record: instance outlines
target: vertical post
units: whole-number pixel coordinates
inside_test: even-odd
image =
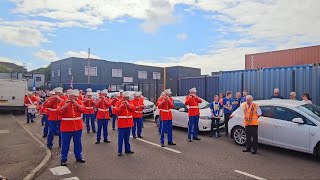
[[[155,90],[155,101],[157,101],[158,97],[158,78],[156,79]]]
[[[88,88],[90,85],[90,77],[91,73],[90,75],[91,72],[90,61],[90,48],[88,48]]]
[[[177,79],[177,96],[180,96],[180,85],[179,82],[180,84],[180,79],[178,77]]]
[[[167,82],[166,79],[167,81],[166,74],[166,67],[164,67],[164,86],[163,90],[167,89],[166,88],[166,84]]]
[[[205,90],[205,98],[204,96],[205,100],[209,101],[208,100],[207,95],[207,75],[204,76],[205,84],[205,88],[204,86]]]

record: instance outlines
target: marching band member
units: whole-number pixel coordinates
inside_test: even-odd
[[[123,92],[125,92],[121,89],[120,88],[119,92],[115,93],[116,95],[112,100],[112,106],[115,107],[117,102],[122,100],[123,98]],[[113,116],[112,121],[112,129],[115,130],[115,124],[117,117],[115,113],[113,113],[112,118]]]
[[[101,130],[103,129],[104,142],[106,143],[110,143],[110,141],[108,139],[108,123],[110,119],[110,116],[109,109],[111,106],[111,100],[108,98],[107,93],[108,95],[108,90],[106,89],[101,92],[101,95],[95,106],[98,109],[97,116],[98,130],[97,135],[97,139],[96,144],[98,144],[100,143],[101,135]]]
[[[167,132],[168,138],[168,145],[177,145],[173,142],[172,131],[172,114],[171,109],[174,107],[173,100],[170,96],[171,96],[171,89],[168,89],[164,91],[165,95],[161,97],[161,98],[158,104],[160,112],[161,121],[162,121],[161,133],[160,144],[161,142],[161,147],[165,147],[164,142],[164,136],[165,132]]]
[[[45,104],[48,100],[47,98],[46,101],[43,103],[40,111],[42,115],[43,124],[44,124],[43,134],[43,138],[46,138],[48,135],[49,128],[48,123],[48,110],[45,106]],[[49,94],[52,98],[53,95],[55,95],[55,91],[50,91]]]
[[[29,109],[29,107],[38,105],[37,104],[37,99],[33,94],[32,92],[28,92],[28,94],[29,95],[25,96],[24,103],[26,107],[27,111],[27,123],[31,122],[29,121],[34,122],[34,114],[30,113],[28,109]]]
[[[92,91],[91,93],[90,91],[86,93],[86,97],[83,103],[85,107],[85,112],[84,110],[83,116],[85,120],[86,123],[87,133],[90,133],[90,121],[91,123],[92,130],[95,134],[96,133],[95,122],[95,114],[94,109],[95,103],[93,99],[92,98]]]
[[[123,93],[123,98],[117,102],[115,106],[113,111],[118,117],[118,123],[117,121],[118,129],[118,156],[122,156],[122,151],[123,141],[125,144],[125,153],[128,154],[132,154],[134,153],[131,149],[129,141],[130,135],[130,130],[132,126],[133,128],[133,118],[132,114],[135,110],[135,107],[129,99],[129,95],[128,91]]]
[[[144,100],[145,99],[141,98],[142,93],[140,92],[135,92],[134,95],[134,100],[133,98],[132,102],[135,108],[135,112],[134,110],[133,115],[134,126],[132,128],[132,134],[134,139],[137,137],[135,136],[138,135],[138,138],[144,138],[141,135],[142,131],[143,115],[143,114],[142,110],[145,109]],[[136,133],[136,128],[137,130],[137,134]]]
[[[159,113],[159,125],[158,132],[160,136],[161,134],[161,129],[162,125],[161,116]],[[159,109],[159,107],[158,106],[160,101],[165,94],[164,95],[164,90],[160,95],[160,96],[157,101],[156,103],[156,107]]]
[[[58,111],[62,118],[61,119],[61,136],[62,140],[61,157],[61,166],[65,166],[67,165],[67,161],[71,138],[73,138],[74,146],[74,151],[75,157],[77,162],[84,163],[85,163],[85,161],[82,156],[82,147],[81,138],[82,134],[83,124],[81,116],[85,108],[81,100],[78,99],[79,94],[79,90],[71,90],[73,91],[69,91],[68,96],[69,94],[68,100],[64,100],[59,104]]]
[[[200,111],[199,108],[199,103],[202,103],[202,100],[195,94],[197,93],[196,88],[193,88],[189,90],[189,92],[190,94],[186,97],[185,104],[188,108],[189,123],[188,124],[188,142],[192,142],[191,137],[192,135],[193,140],[200,140],[202,139],[198,138],[198,128]]]
[[[53,144],[54,134],[58,133],[59,139],[59,145],[61,148],[61,138],[60,129],[61,117],[57,114],[57,110],[59,103],[65,100],[63,94],[63,89],[59,87],[60,88],[56,88],[52,91],[55,91],[55,94],[49,97],[47,101],[44,105],[45,109],[46,107],[48,111],[48,120],[49,132],[47,140],[47,145],[50,150],[52,149]]]

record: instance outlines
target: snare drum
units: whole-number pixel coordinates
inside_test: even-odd
[[[29,105],[28,108],[28,113],[35,114],[36,114],[37,110],[36,108],[38,108],[34,105]]]

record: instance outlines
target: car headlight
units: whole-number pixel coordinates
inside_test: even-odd
[[[206,120],[210,120],[210,117],[206,116],[200,116],[200,119]]]

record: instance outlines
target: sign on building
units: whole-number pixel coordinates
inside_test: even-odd
[[[123,77],[123,82],[126,83],[132,83],[133,81],[133,77]]]

